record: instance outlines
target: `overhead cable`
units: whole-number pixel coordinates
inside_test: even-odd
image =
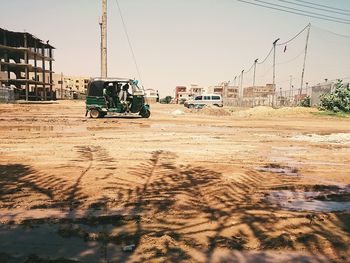
[[[303,50],[302,52],[295,57],[287,61],[282,62],[278,63],[276,63],[276,65],[280,65],[287,64],[291,62],[292,62],[297,59],[306,52]]]
[[[250,72],[254,66],[255,63],[253,63],[251,67],[246,71],[244,73],[246,74]]]
[[[117,8],[118,6],[119,13],[122,23],[123,27],[128,43],[130,50],[132,55],[133,61],[135,65],[140,82],[141,81],[143,87],[144,84],[142,80],[139,68],[137,63],[135,54],[131,43],[127,29],[122,13],[118,0],[116,0]]]
[[[341,34],[331,31],[327,29],[326,29],[316,26],[313,25],[312,27],[326,32],[342,37],[346,38],[350,38],[350,36]]]
[[[330,9],[342,11],[350,13],[350,10],[349,10],[338,8],[333,7],[325,5],[315,3],[302,0],[296,0],[294,1],[301,2],[317,6],[324,7]]]
[[[285,42],[278,44],[276,45],[278,46],[285,45],[290,42],[294,40],[295,39],[309,27],[312,25],[310,23],[297,34],[289,40]]]
[[[268,58],[271,54],[273,50],[273,46],[268,53],[267,55],[262,62],[257,62],[258,65],[259,63],[259,65],[264,63]]]
[[[319,10],[322,11],[326,12],[339,14],[347,16],[350,16],[350,13],[342,12],[328,9],[322,8],[316,6],[312,6],[299,3],[293,2],[294,1],[282,0],[278,0],[278,1],[291,4],[294,5],[305,7],[311,9]]]
[[[341,20],[330,19],[320,16],[309,15],[307,14],[291,11],[286,10],[284,9],[268,6],[256,3],[249,2],[244,0],[238,0],[236,1],[240,2],[257,6],[264,7],[264,8],[276,10],[284,12],[298,15],[308,17],[310,17],[322,20],[330,21],[343,24],[350,24],[349,22],[339,21]]]
[[[268,2],[261,0],[255,0],[253,1],[258,2],[269,5],[276,7],[283,8],[294,11],[303,12],[303,13],[308,14],[320,16],[327,18],[335,19],[340,20],[347,22],[350,22],[350,20],[338,17],[332,16],[327,15],[313,12],[300,9],[290,7],[283,5],[276,4]]]

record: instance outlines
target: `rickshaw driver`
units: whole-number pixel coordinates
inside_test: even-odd
[[[106,85],[103,89],[103,95],[107,103],[109,108],[113,108],[115,107],[113,99],[113,94],[112,90],[114,87],[113,83],[109,83],[107,87]]]

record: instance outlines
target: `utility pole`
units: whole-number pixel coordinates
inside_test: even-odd
[[[61,100],[63,100],[63,72],[61,72]]]
[[[241,73],[241,92],[240,97],[243,98],[243,78],[244,68]]]
[[[273,86],[275,90],[275,70],[276,54],[276,44],[278,40],[279,42],[280,38],[276,39],[273,43]]]
[[[99,23],[100,24],[101,36],[101,78],[107,78],[107,0],[102,0],[102,17]]]
[[[258,59],[255,59],[254,64],[253,80],[253,105],[252,105],[254,108],[255,104],[255,83],[256,69],[256,65],[258,61]]]
[[[237,74],[234,78],[234,82],[233,86],[237,86],[236,85]]]
[[[303,65],[301,77],[301,78],[300,94],[299,95],[303,94],[302,93],[304,77],[305,68],[306,60],[308,45],[309,37],[310,33],[311,23],[308,24],[308,29],[306,38],[305,49]]]
[[[255,59],[254,64],[253,80],[253,88],[255,85],[255,79],[256,69],[256,65],[258,61],[258,59]]]
[[[290,104],[292,97],[293,94],[292,93],[292,75],[290,75],[289,91],[289,100],[288,98]]]

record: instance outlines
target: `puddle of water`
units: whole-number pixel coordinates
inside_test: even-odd
[[[261,167],[257,167],[256,170],[262,172],[267,172],[274,173],[291,176],[298,176],[298,169],[293,167],[283,166],[270,164],[270,165],[265,166]]]
[[[54,131],[55,129],[55,127],[53,126],[2,126],[4,127],[0,127],[0,130],[3,131],[9,131],[20,132],[24,131],[33,132],[50,131]]]
[[[104,247],[102,243],[97,241],[90,241],[78,236],[66,237],[59,233],[60,228],[60,224],[31,224],[27,226],[20,225],[0,226],[0,236],[2,237],[2,241],[0,244],[0,251],[4,251],[10,255],[14,255],[19,261],[17,262],[24,262],[24,259],[30,255],[34,254],[44,258],[64,258],[73,260],[77,260],[85,262],[103,262],[100,260],[107,260],[105,262],[114,258],[119,258],[122,254],[120,246],[110,243],[109,243]],[[102,229],[96,228],[94,232],[98,233]],[[104,250],[106,255],[105,257],[102,257]],[[107,249],[108,251],[108,258],[107,255]]]
[[[297,135],[290,138],[293,140],[300,141],[304,141],[320,143],[321,142],[336,143],[340,143],[349,144],[350,142],[350,133],[333,133],[331,134],[323,135],[317,134]]]
[[[296,192],[288,190],[271,191],[267,197],[267,200],[271,202],[280,206],[281,208],[289,210],[300,211],[328,212],[337,211],[350,211],[350,201],[332,201],[326,200],[328,199],[332,200],[336,198],[327,198],[335,195],[341,199],[342,196],[346,196],[348,198],[348,193],[350,193],[350,188],[345,189],[341,189],[337,191],[300,192]],[[345,198],[344,198],[344,200],[349,200]]]
[[[30,132],[34,133],[47,132],[82,132],[87,130],[87,128],[86,127],[74,126],[70,126],[66,127],[62,126],[49,126],[51,125],[45,126],[28,126],[22,125],[24,126],[4,126],[0,127],[0,131],[4,131],[21,132]]]

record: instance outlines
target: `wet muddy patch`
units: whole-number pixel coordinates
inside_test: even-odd
[[[1,258],[1,252],[6,252],[10,256],[14,255],[21,260],[13,262],[47,262],[45,261],[28,261],[22,260],[31,255],[36,255],[38,260],[41,258],[65,258],[65,262],[74,262],[70,260],[76,260],[84,262],[110,262],[114,257],[122,260],[125,253],[122,248],[127,245],[134,244],[140,238],[135,230],[137,222],[140,220],[140,216],[125,216],[118,215],[112,216],[91,217],[75,219],[64,218],[60,219],[32,219],[26,220],[19,224],[10,223],[0,225],[0,235],[3,239],[0,243],[0,260]]]
[[[291,176],[299,176],[298,169],[294,167],[284,166],[277,164],[272,164],[274,163],[263,166],[257,167],[256,170],[260,172],[274,173],[275,174]]]
[[[303,141],[317,143],[333,143],[340,144],[338,143],[346,144],[350,144],[350,133],[330,133],[328,134],[301,134],[291,137],[292,140],[299,141]]]
[[[350,211],[350,187],[324,186],[316,185],[313,189],[310,185],[310,187],[303,190],[299,188],[300,189],[295,189],[291,188],[287,189],[283,189],[283,187],[277,190],[272,190],[266,195],[266,199],[271,203],[277,205],[283,209],[289,210],[300,211],[328,212],[345,211]]]

